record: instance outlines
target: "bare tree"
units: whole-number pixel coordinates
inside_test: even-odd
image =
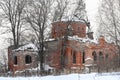
[[[65,17],[66,13],[64,13],[68,11],[67,8],[70,2],[69,0],[56,0],[56,2],[57,6],[54,6],[55,8],[53,16],[53,22],[56,21],[62,21],[63,17]]]
[[[40,65],[41,70],[44,70],[43,66],[44,60],[44,45],[45,47],[44,42],[45,40],[47,35],[48,35],[46,30],[47,30],[49,25],[50,25],[51,22],[56,21],[62,21],[62,19],[66,17],[68,18],[68,6],[71,6],[69,5],[70,1],[71,0],[50,0],[52,1],[46,0],[30,0],[28,3],[27,9],[26,12],[26,20],[31,26],[33,34],[34,32],[35,34],[35,38],[38,44],[39,52],[38,51],[39,55],[38,53],[39,57]],[[77,11],[79,12],[79,11],[81,8]],[[78,6],[78,4],[75,4],[76,5]],[[84,6],[80,4],[79,4],[79,5]],[[72,10],[71,11],[72,13]],[[68,20],[69,22],[69,19]]]
[[[98,21],[99,25],[98,31],[100,32],[100,36],[101,34],[107,37],[106,38],[106,39],[111,42],[114,42],[117,46],[119,50],[119,57],[120,55],[120,45],[119,47],[120,43],[119,45],[120,41],[120,14],[119,16],[120,12],[120,1],[118,0],[102,0],[101,3],[100,7],[99,8],[99,17],[98,15],[99,19],[98,17],[99,23]]]
[[[5,32],[6,33],[12,33],[12,35],[13,39],[12,37],[14,48],[17,48],[19,44],[21,35],[22,27],[24,23],[23,19],[24,21],[23,11],[26,4],[26,0],[1,0],[0,3],[0,8],[2,9],[2,13],[1,17],[3,20],[3,22],[7,25],[3,26],[7,28]],[[8,24],[5,23],[8,22]]]
[[[7,72],[8,68],[7,62],[7,58],[6,51],[5,50],[1,50],[1,54],[0,52],[1,56],[0,59],[1,57],[1,62],[2,64],[1,67],[2,65],[1,70],[2,68],[4,73]]]
[[[82,0],[77,0],[73,1],[67,0],[56,0],[57,7],[56,5],[55,8],[53,16],[53,21],[60,21],[64,20],[71,21],[76,19],[74,19],[76,15],[77,17],[78,15],[79,19],[86,19],[86,16],[87,18],[85,7],[86,9],[85,4],[86,3]]]
[[[31,0],[29,4],[28,3],[28,8],[29,8],[26,12],[27,15],[26,20],[30,25],[34,34],[35,34],[35,38],[37,42],[38,45],[37,45],[39,49],[38,53],[39,57],[40,65],[41,70],[44,70],[43,64],[44,62],[44,55],[45,57],[44,52],[44,44],[45,38],[46,40],[45,34],[47,34],[47,26],[48,28],[51,13],[52,3],[53,5],[53,0]]]
[[[115,13],[120,13],[119,7],[120,7],[118,3],[119,1],[120,0],[114,1],[116,0],[104,0],[101,4],[101,6],[99,8],[99,28],[97,28],[102,30],[98,31],[101,33],[99,34],[102,34],[106,36],[110,36],[106,39],[108,40],[111,41],[109,40],[114,41],[118,46],[118,43],[120,39],[119,40],[120,32],[119,30],[120,28],[119,29],[120,24],[119,20],[120,16],[117,14]]]
[[[75,7],[75,9],[73,13],[73,14],[79,18],[80,19],[84,19],[85,21],[87,16],[86,13],[86,9],[85,11],[86,6],[84,0],[77,0]]]
[[[90,21],[88,19],[87,13],[85,9],[86,9],[86,6],[84,0],[75,0],[77,1],[75,5],[75,8],[72,14],[72,20],[76,20],[76,19],[85,23],[88,28],[87,34],[88,32],[88,37],[92,39],[92,37],[90,37],[89,32],[91,35],[91,33]]]

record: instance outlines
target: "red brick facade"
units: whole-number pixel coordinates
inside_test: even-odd
[[[52,23],[52,38],[57,38],[58,37],[65,36],[67,27],[71,27],[73,31],[72,30],[73,35],[78,35],[78,36],[83,38],[86,37],[86,25],[84,23],[80,22],[73,22],[75,21],[71,22],[67,22],[63,21],[62,22],[58,22]]]
[[[55,40],[50,41],[46,41],[47,45],[46,43],[45,59],[46,61],[44,62],[48,64],[52,67],[56,69],[60,69],[64,67],[66,69],[72,69],[74,68],[81,69],[85,66],[89,66],[93,64],[98,64],[101,57],[104,60],[108,59],[112,59],[116,54],[117,53],[117,49],[115,45],[110,43],[107,43],[102,35],[101,37],[100,37],[98,41],[99,42],[94,42],[96,41],[90,39],[93,39],[93,32],[87,33],[86,28],[86,27],[85,23],[77,21],[68,22],[64,21],[61,22],[57,22],[53,23],[52,24],[51,38]],[[25,51],[20,50],[14,51],[10,46],[8,49],[8,65],[9,69],[13,71],[14,72],[18,70],[22,70],[32,68],[34,68],[38,66],[38,64],[36,52],[32,51],[28,49],[24,50]],[[26,59],[27,57],[27,61]]]
[[[17,71],[21,71],[27,69],[35,68],[38,67],[38,57],[37,59],[38,55],[37,57],[37,52],[34,51],[29,49],[23,50],[15,50],[11,48],[13,47],[9,47],[8,50],[8,66],[9,70],[13,72]]]
[[[87,38],[86,26],[85,23],[78,22],[72,21],[74,22],[66,22],[62,21],[64,22],[58,22],[52,23],[52,38],[56,39],[55,40],[47,43],[50,45],[54,45],[51,43],[55,43],[57,44],[53,46],[56,48],[56,49],[52,51],[51,49],[48,49],[50,54],[49,57],[49,61],[48,61],[51,66],[57,69],[60,69],[62,66],[61,61],[64,59],[64,68],[68,69],[75,68],[81,68],[85,66],[89,66],[93,64],[94,62],[98,63],[99,59],[99,56],[102,55],[103,59],[109,58],[109,59],[114,57],[116,55],[117,51],[117,49],[115,45],[110,43],[107,43],[102,35],[98,41],[99,42],[96,42],[92,40]],[[69,38],[65,41],[63,37],[62,36],[66,37],[65,36],[66,34],[66,30],[69,25],[72,29],[72,33],[74,33],[70,36],[67,37]],[[62,54],[64,58],[60,58]],[[92,36],[93,32],[92,31],[90,35]],[[75,40],[74,37],[77,36],[77,37]],[[61,37],[63,38],[60,38]]]

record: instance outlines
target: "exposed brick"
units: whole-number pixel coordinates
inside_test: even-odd
[[[65,68],[68,69],[72,68],[73,67],[81,67],[82,69],[83,65],[86,65],[93,64],[94,59],[93,58],[93,52],[95,51],[97,55],[97,59],[98,57],[100,52],[102,52],[104,59],[107,53],[110,59],[111,57],[111,59],[115,56],[117,52],[117,47],[113,44],[109,43],[108,44],[105,40],[103,36],[101,36],[98,41],[98,43],[81,42],[72,40],[68,40],[64,42],[64,39],[63,41],[57,40],[59,44],[55,46],[57,47],[58,47],[58,48],[55,53],[53,52],[50,53],[54,53],[50,55],[54,58],[50,59],[52,60],[51,66],[57,64],[58,64],[57,66],[53,66],[53,67],[59,69],[57,68],[61,68],[60,61],[61,51],[60,51],[63,47],[65,51],[65,57],[67,61],[67,63],[65,63]],[[56,39],[66,35],[66,28],[69,26],[71,26],[73,30],[71,31],[73,31],[73,35],[76,35],[81,38],[86,38],[87,35],[86,30],[86,25],[83,23],[74,21],[69,23],[70,22],[61,21],[63,22],[58,22],[52,23],[52,38],[55,38]],[[72,62],[73,58],[73,52],[75,52],[76,56],[76,63],[74,63]],[[91,39],[93,39],[93,33],[90,33],[88,37]],[[83,51],[85,54],[85,63],[81,63],[83,62]],[[60,45],[62,44],[66,44],[68,46]],[[48,44],[51,45],[53,44]]]

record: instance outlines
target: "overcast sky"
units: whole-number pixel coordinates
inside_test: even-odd
[[[96,24],[96,18],[98,7],[99,2],[98,1],[100,0],[85,0],[86,4],[86,8],[88,17],[91,24],[92,29],[95,33],[97,25]],[[8,35],[0,35],[0,49],[2,49],[7,48],[8,44],[5,42],[7,42],[5,38],[4,40],[5,36],[10,36]]]
[[[97,30],[96,32],[97,27],[97,23],[96,19],[97,21],[96,16],[98,15],[97,11],[98,13],[98,5],[100,4],[99,1],[101,0],[86,0],[86,8],[88,17],[90,21],[91,27],[94,33],[94,37],[96,37],[96,34]]]

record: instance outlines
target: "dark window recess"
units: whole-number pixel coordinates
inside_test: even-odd
[[[99,60],[103,60],[104,56],[103,58],[103,54],[100,50],[99,55]]]
[[[76,55],[74,51],[73,56],[73,63],[76,63]]]
[[[92,53],[93,59],[95,61],[97,61],[97,55],[95,51]]]
[[[32,59],[30,55],[26,55],[25,60],[26,64],[30,64],[32,61]]]
[[[17,65],[17,56],[14,56],[14,64]]]
[[[85,63],[85,52],[83,52],[82,63]]]
[[[77,32],[79,33],[80,32],[80,28],[79,26]]]
[[[28,47],[27,49],[34,49],[32,47]]]
[[[84,31],[84,28],[81,29]]]
[[[106,59],[109,57],[107,53],[105,56]]]

